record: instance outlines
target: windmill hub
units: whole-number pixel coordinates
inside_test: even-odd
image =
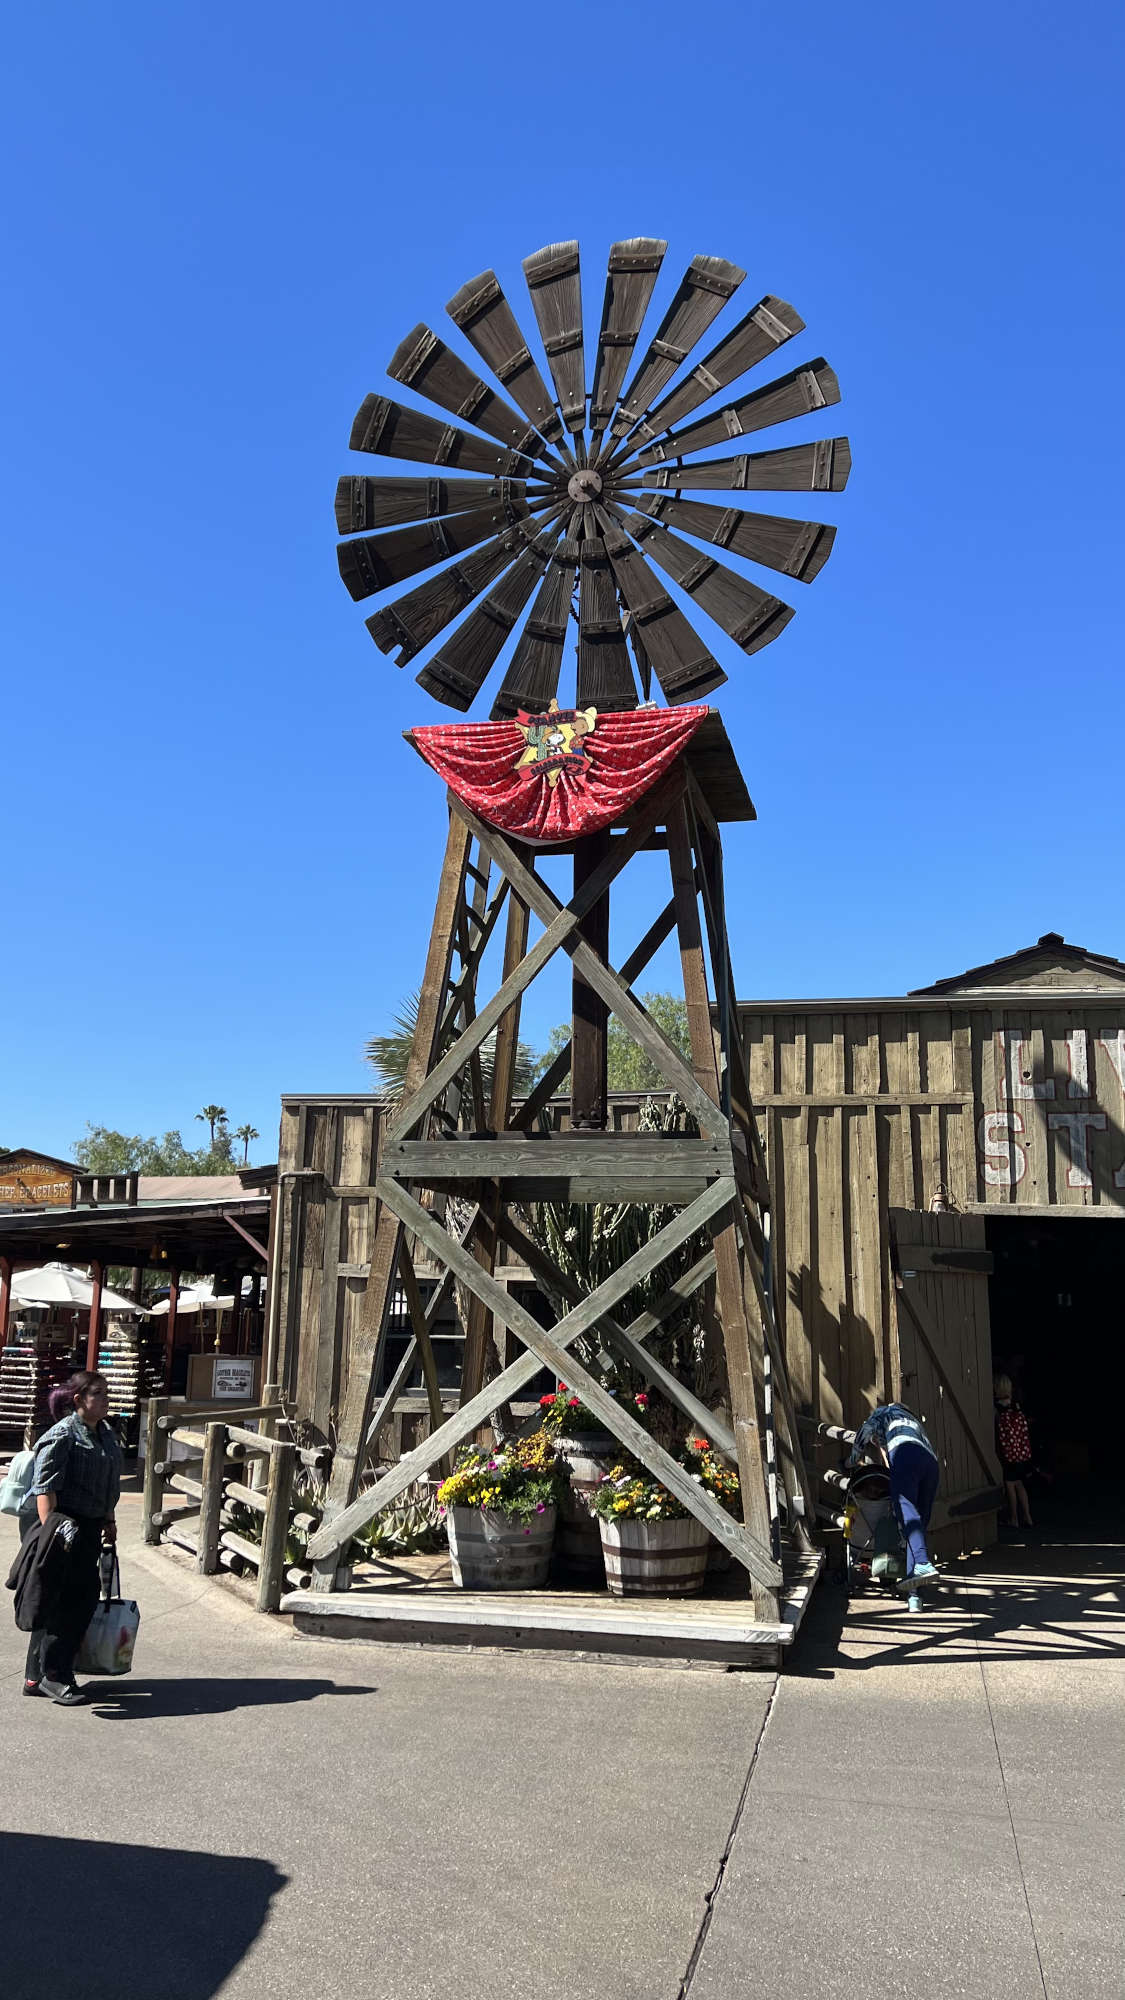
[[[577,470],[568,480],[567,488],[568,496],[577,504],[589,504],[601,495],[603,487],[602,476],[593,468]]]

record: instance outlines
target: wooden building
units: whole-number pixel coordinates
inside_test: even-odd
[[[1070,1397],[1066,1427],[1051,1408],[1059,1358],[1081,1333],[1081,1372],[1107,1382],[1115,1407],[1124,1388],[1117,1330],[1125,1262],[1125,1192],[1125,964],[1047,936],[1029,949],[900,997],[743,1002],[740,1020],[771,1182],[775,1292],[795,1401],[809,1419],[854,1425],[876,1401],[900,1396],[925,1416],[945,1463],[939,1513],[944,1551],[993,1539],[997,1478],[991,1427],[993,1366],[1008,1365],[1042,1422],[1044,1449],[1069,1487],[1104,1475],[1111,1441]],[[323,1437],[331,1436],[366,1281],[376,1206],[373,1187],[384,1107],[377,1095],[282,1099],[273,1328],[282,1390]],[[440,1376],[450,1408],[456,1401],[460,1331],[451,1306],[435,1329]],[[389,1457],[427,1426],[425,1395],[405,1382],[406,1398],[382,1446]],[[405,1300],[388,1346],[383,1387],[391,1381],[408,1332]],[[496,1273],[534,1303],[531,1273],[509,1256]],[[610,1121],[627,1128],[637,1115],[635,1094],[611,1095]]]
[[[1110,1483],[1112,1441],[1096,1407],[1119,1406],[1122,1378],[1120,1327],[1125,1223],[1125,964],[1046,935],[1032,947],[901,997],[753,1002],[740,1008],[744,1044],[768,1160],[773,1208],[777,1300],[795,1399],[815,1419],[854,1424],[875,1401],[898,1395],[925,1415],[945,1460],[940,1520],[953,1524],[945,1544],[988,1537],[995,1477],[992,1431],[992,1368],[1007,1365],[1039,1423],[1040,1443],[1065,1485]],[[1066,1357],[1074,1393],[1059,1399],[1060,1365]]]

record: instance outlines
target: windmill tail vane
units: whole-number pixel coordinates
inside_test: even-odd
[[[719,257],[694,256],[639,357],[635,356],[663,266],[667,243],[643,236],[612,245],[588,387],[578,242],[550,244],[525,259],[523,269],[549,383],[494,271],[473,278],[447,302],[450,320],[490,372],[487,380],[426,324],[418,324],[395,349],[387,373],[430,409],[372,394],[363,401],[350,434],[352,450],[427,467],[423,476],[345,475],[335,494],[340,575],[354,600],[385,597],[366,623],[376,645],[403,666],[424,655],[417,682],[446,707],[468,712],[512,641],[491,713],[494,720],[541,714],[557,699],[571,619],[577,630],[573,710],[624,711],[652,700],[654,681],[668,706],[700,702],[726,680],[724,669],[662,578],[749,655],[780,636],[795,607],[749,579],[725,557],[747,561],[807,585],[832,552],[834,526],[752,511],[735,496],[756,492],[840,492],[851,470],[848,439],[831,437],[756,451],[732,449],[748,436],[825,410],[841,399],[836,375],[819,357],[750,389],[742,379],[805,329],[792,305],[767,294],[700,356],[694,354],[747,276],[739,266]]]

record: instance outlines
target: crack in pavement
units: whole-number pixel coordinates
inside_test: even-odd
[[[734,1844],[749,1797],[751,1785],[769,1722],[780,1691],[781,1677],[778,1673],[761,1722],[739,1797],[711,1887],[705,1894],[706,1907],[675,2000],[688,2000],[700,1959],[705,1946]]]

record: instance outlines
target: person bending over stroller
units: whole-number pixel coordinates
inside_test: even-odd
[[[920,1419],[901,1403],[877,1406],[859,1429],[847,1463],[850,1468],[870,1460],[886,1466],[889,1474],[892,1504],[907,1546],[906,1579],[908,1586],[936,1579],[939,1573],[929,1556],[925,1538],[939,1483],[939,1461]]]

